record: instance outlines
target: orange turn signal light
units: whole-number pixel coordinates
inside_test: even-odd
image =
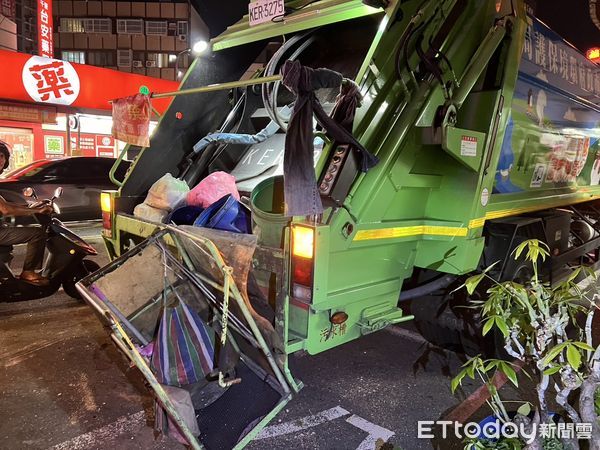
[[[347,321],[348,317],[348,314],[344,312],[340,311],[339,311],[335,313],[330,317],[330,322],[335,325],[338,325],[343,323]]]
[[[314,254],[314,230],[315,229],[301,226],[292,226],[292,255],[312,259]]]

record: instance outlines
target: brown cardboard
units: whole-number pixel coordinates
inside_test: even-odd
[[[117,47],[117,36],[112,34],[104,34],[102,38],[103,40],[103,48],[106,49],[116,49]]]
[[[61,47],[59,48],[67,50],[74,48],[74,42],[73,33],[60,33],[60,41]]]
[[[87,34],[81,33],[74,33],[73,36],[73,48],[76,49],[86,49],[88,46],[88,38]]]
[[[189,19],[188,3],[176,3],[175,6],[175,17],[178,19]]]
[[[175,11],[174,4],[172,3],[160,3],[160,17],[169,19],[170,18],[175,18]]]
[[[108,1],[104,0],[101,2],[102,6],[102,15],[106,17],[115,17],[116,15],[116,2],[114,1]]]
[[[116,7],[117,5],[117,16],[120,17],[127,17],[131,16],[131,4],[130,2],[118,1]]]
[[[146,17],[151,18],[159,18],[161,15],[160,4],[158,3],[146,3]]]
[[[77,17],[85,17],[88,15],[87,8],[87,3],[84,1],[73,1],[73,15]]]
[[[100,1],[89,1],[87,5],[88,12],[88,16],[94,16],[101,17],[102,15],[102,2]]]
[[[161,51],[167,51],[171,52],[175,51],[175,41],[176,37],[174,36],[162,36],[160,37],[161,43]]]
[[[141,35],[132,35],[131,38],[131,48],[134,50],[145,50],[146,48],[146,41],[145,36]]]
[[[131,35],[118,35],[117,38],[117,47],[120,49],[132,49],[132,39]]]
[[[160,51],[161,47],[161,36],[146,36],[146,46],[147,50],[154,51]]]
[[[88,48],[93,49],[102,49],[103,47],[103,36],[100,34],[88,34]]]
[[[146,4],[143,2],[132,2],[131,5],[131,16],[134,17],[146,17]]]

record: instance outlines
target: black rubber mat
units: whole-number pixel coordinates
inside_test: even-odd
[[[199,427],[201,431],[200,440],[208,450],[225,450],[233,448],[240,438],[242,433],[250,424],[255,423],[273,409],[280,400],[282,396],[267,383],[263,381],[241,361],[236,368],[237,376],[242,379],[241,383],[231,386],[221,398],[202,410],[196,410]]]

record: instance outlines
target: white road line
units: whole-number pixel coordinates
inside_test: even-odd
[[[385,328],[384,330],[389,333],[399,337],[405,338],[412,341],[419,343],[425,344],[429,342],[420,334],[407,329],[392,325]]]
[[[256,440],[274,437],[298,432],[336,419],[350,414],[351,413],[339,406],[334,407],[316,414],[280,424],[270,426],[263,429],[255,439]]]
[[[368,421],[356,415],[353,415],[345,420],[347,422],[360,429],[368,433],[368,435],[355,450],[372,450],[376,448],[376,443],[378,439],[382,439],[386,443],[395,433],[389,430]]]
[[[101,447],[106,445],[106,441],[109,441],[116,436],[139,429],[145,424],[145,411],[140,411],[133,414],[119,417],[116,421],[103,427],[81,435],[52,447],[48,450],[82,450],[97,445]]]

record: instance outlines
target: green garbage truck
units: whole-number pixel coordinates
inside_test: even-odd
[[[530,267],[509,255],[524,239],[537,238],[547,243],[552,253],[543,271],[550,281],[561,278],[573,263],[597,264],[600,244],[600,214],[594,201],[600,197],[600,70],[530,13],[524,0],[377,0],[322,0],[311,2],[273,2],[275,7],[251,13],[210,42],[210,52],[195,59],[155,130],[147,148],[126,147],[125,152],[137,154],[124,180],[113,180],[119,188],[102,193],[103,237],[113,262],[109,268],[79,284],[84,295],[103,315],[111,317],[119,344],[139,366],[144,362],[135,348],[140,342],[123,323],[133,323],[132,316],[109,309],[90,290],[94,283],[150,242],[173,250],[180,271],[193,279],[201,258],[192,258],[189,242],[195,240],[220,273],[210,284],[216,299],[230,295],[246,305],[230,315],[230,327],[237,314],[268,363],[258,364],[276,379],[285,401],[300,387],[287,368],[287,355],[300,351],[316,354],[417,316],[425,334],[449,327],[460,331],[465,319],[449,307],[444,315],[438,311],[462,277],[499,260],[493,275],[503,280],[526,277]],[[305,67],[331,69],[357,85],[361,96],[351,130],[353,138],[379,161],[365,171],[355,144],[336,140],[320,122],[314,129],[314,171],[323,213],[287,217],[284,194],[290,113],[299,99],[282,85],[280,71],[286,61],[297,61]],[[234,175],[240,195],[248,200],[256,242],[249,263],[252,283],[228,277],[235,258],[223,250],[228,237],[194,234],[194,230],[135,217],[133,211],[156,181],[168,172],[192,187],[217,170]],[[254,135],[272,122],[278,130],[259,143],[210,142],[200,153],[193,150],[198,140],[215,133]],[[269,319],[276,337],[264,339],[260,309],[239,290],[254,283],[274,315]],[[280,400],[257,416],[265,418],[224,446],[244,446],[282,405]],[[329,114],[339,93],[338,87],[315,90],[315,98]],[[210,439],[203,435],[193,444],[210,448]],[[221,320],[228,316],[220,302]]]

